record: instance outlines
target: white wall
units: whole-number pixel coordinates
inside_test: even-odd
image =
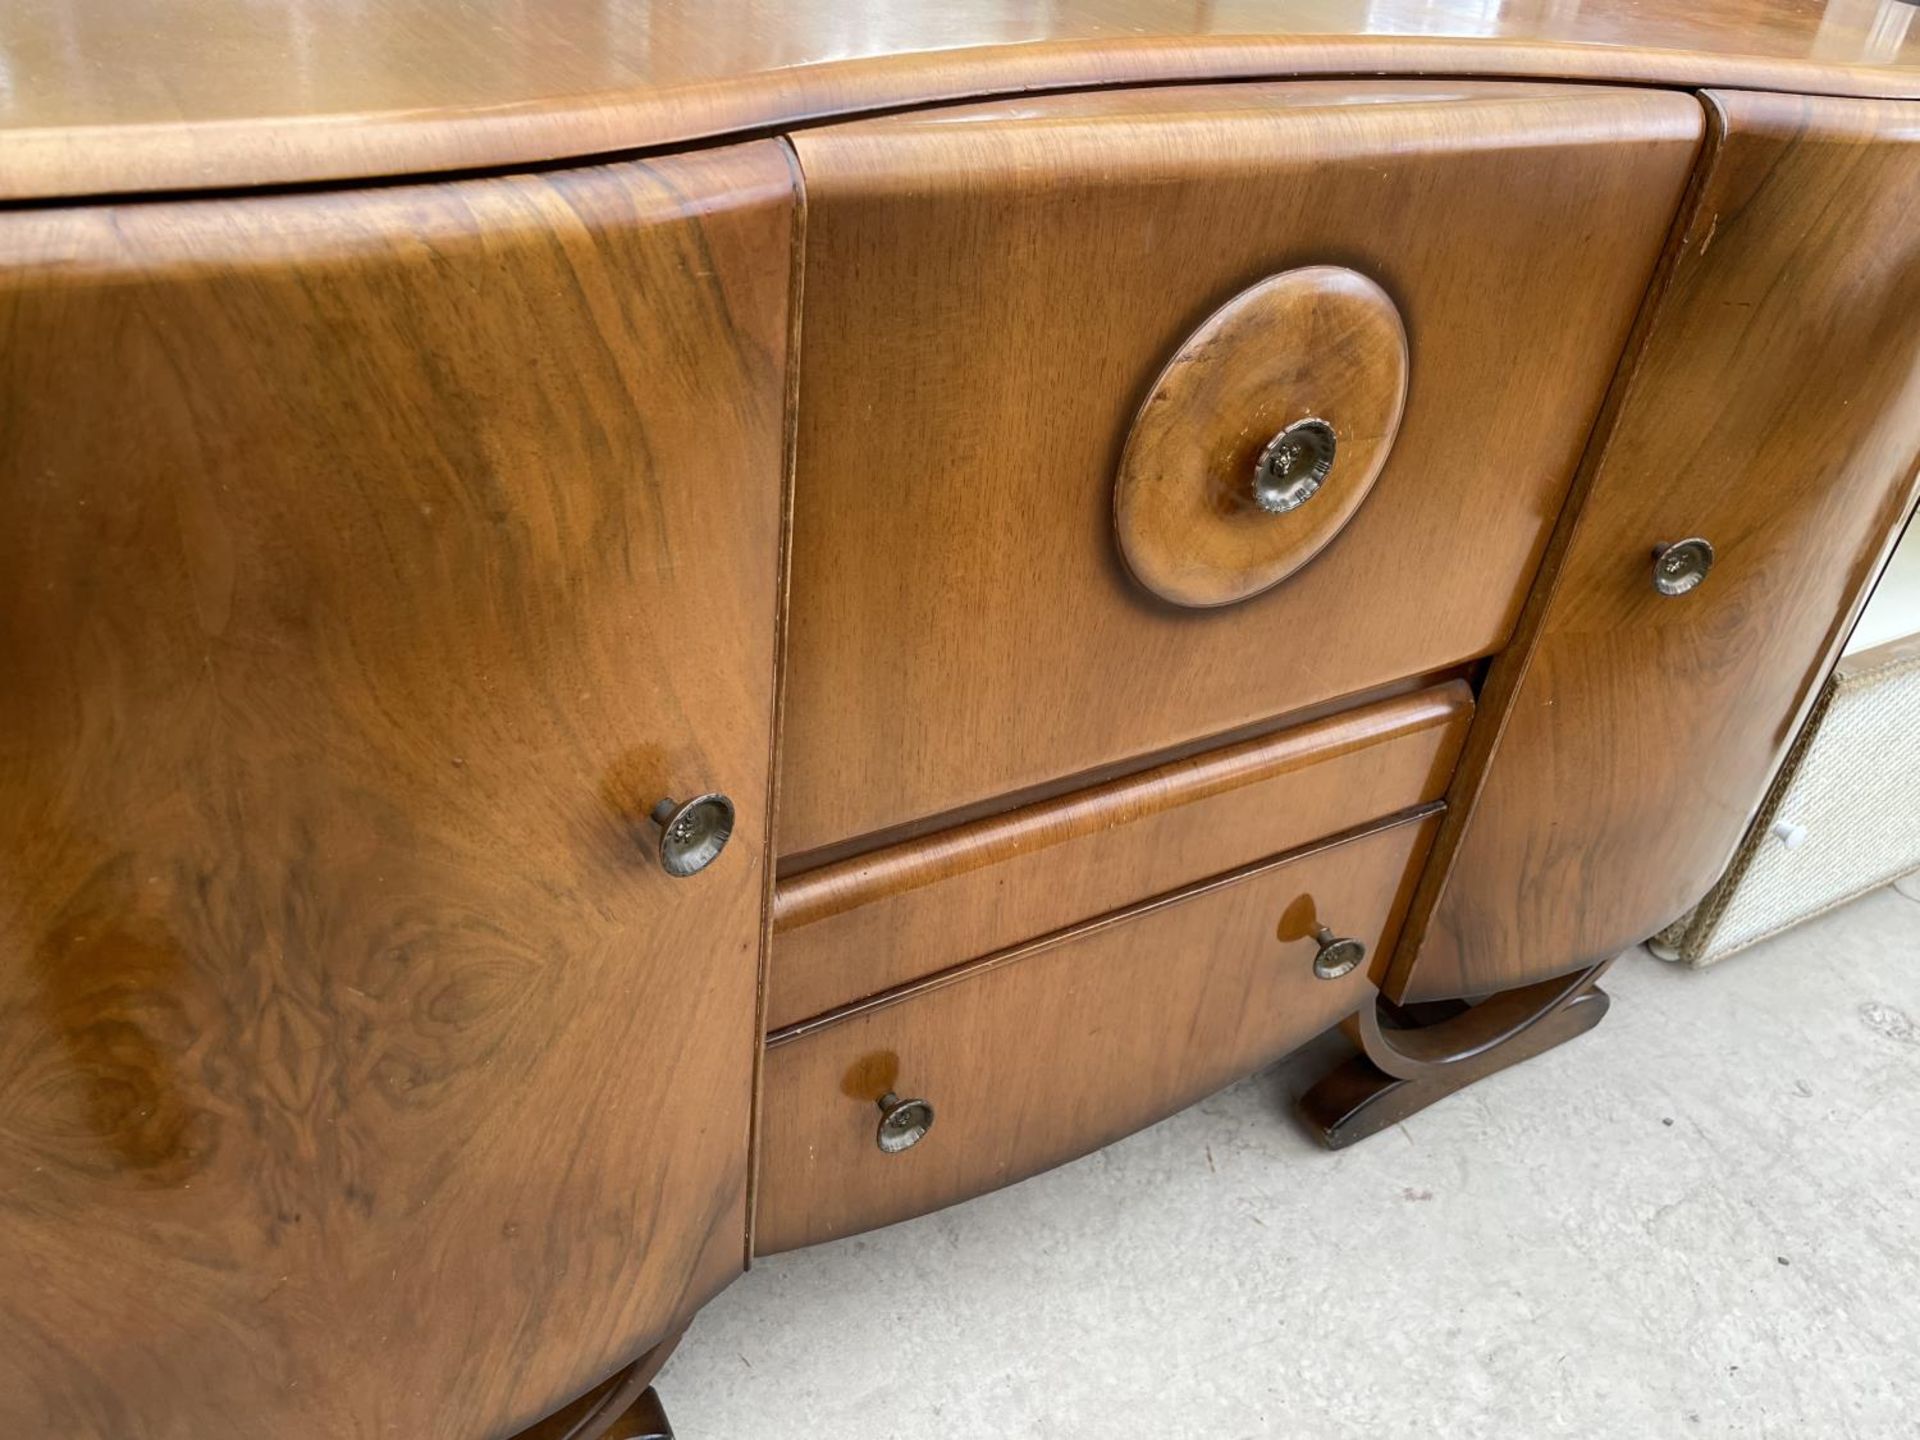
[[[1911,635],[1920,634],[1920,518],[1909,526],[1843,652],[1850,654]]]

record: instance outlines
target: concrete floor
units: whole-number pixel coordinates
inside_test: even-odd
[[[1702,973],[1629,954],[1609,977],[1614,1010],[1593,1034],[1488,1081],[1340,1155],[1319,1151],[1291,1121],[1288,1102],[1341,1050],[1332,1040],[1098,1155],[967,1205],[864,1237],[764,1261],[701,1315],[658,1383],[682,1440],[1075,1440],[1079,1437],[1583,1437],[1912,1437],[1920,1434],[1920,887],[1886,890]]]

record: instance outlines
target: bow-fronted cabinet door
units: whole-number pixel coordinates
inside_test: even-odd
[[[1709,889],[1731,857],[1914,503],[1920,430],[1920,103],[1711,92],[1707,141],[1693,195],[1601,419],[1515,644],[1493,668],[1452,794],[1450,815],[1385,989],[1399,1001],[1482,994],[1601,962],[1675,921]]]
[[[742,1266],[766,861],[793,214],[792,173],[775,141],[674,158],[444,183],[15,210],[0,217],[0,1435],[168,1440],[475,1439],[513,1433],[671,1333]]]

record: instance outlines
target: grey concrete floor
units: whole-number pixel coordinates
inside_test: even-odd
[[[1702,973],[1672,968],[1636,950],[1609,977],[1614,1010],[1591,1035],[1481,1084],[1339,1155],[1319,1151],[1289,1117],[1289,1100],[1342,1051],[1335,1038],[1099,1154],[989,1197],[864,1237],[763,1261],[701,1315],[658,1383],[682,1440],[941,1440],[945,1437],[1634,1437],[1920,1437],[1920,898],[1885,890]]]

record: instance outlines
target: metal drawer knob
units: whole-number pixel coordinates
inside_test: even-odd
[[[1257,456],[1253,481],[1253,496],[1260,509],[1275,516],[1297,509],[1317,494],[1331,469],[1337,447],[1334,429],[1320,418],[1304,418],[1289,425],[1273,437]]]
[[[1357,938],[1338,937],[1325,925],[1316,926],[1315,938],[1319,946],[1313,961],[1313,970],[1316,977],[1323,980],[1336,980],[1349,974],[1363,962],[1367,954],[1367,946]]]
[[[702,794],[684,803],[665,797],[652,809],[651,818],[660,827],[659,860],[667,874],[682,878],[698,873],[712,863],[725,848],[734,828],[735,808],[728,796],[717,792]]]
[[[930,1103],[922,1099],[902,1099],[892,1092],[888,1092],[877,1101],[881,1116],[876,1135],[877,1146],[885,1154],[896,1154],[911,1148],[925,1136],[934,1123],[934,1110]]]
[[[1714,546],[1702,537],[1690,537],[1680,541],[1656,548],[1653,555],[1653,581],[1655,589],[1664,596],[1678,596],[1686,594],[1698,587],[1707,576],[1715,560]]]

